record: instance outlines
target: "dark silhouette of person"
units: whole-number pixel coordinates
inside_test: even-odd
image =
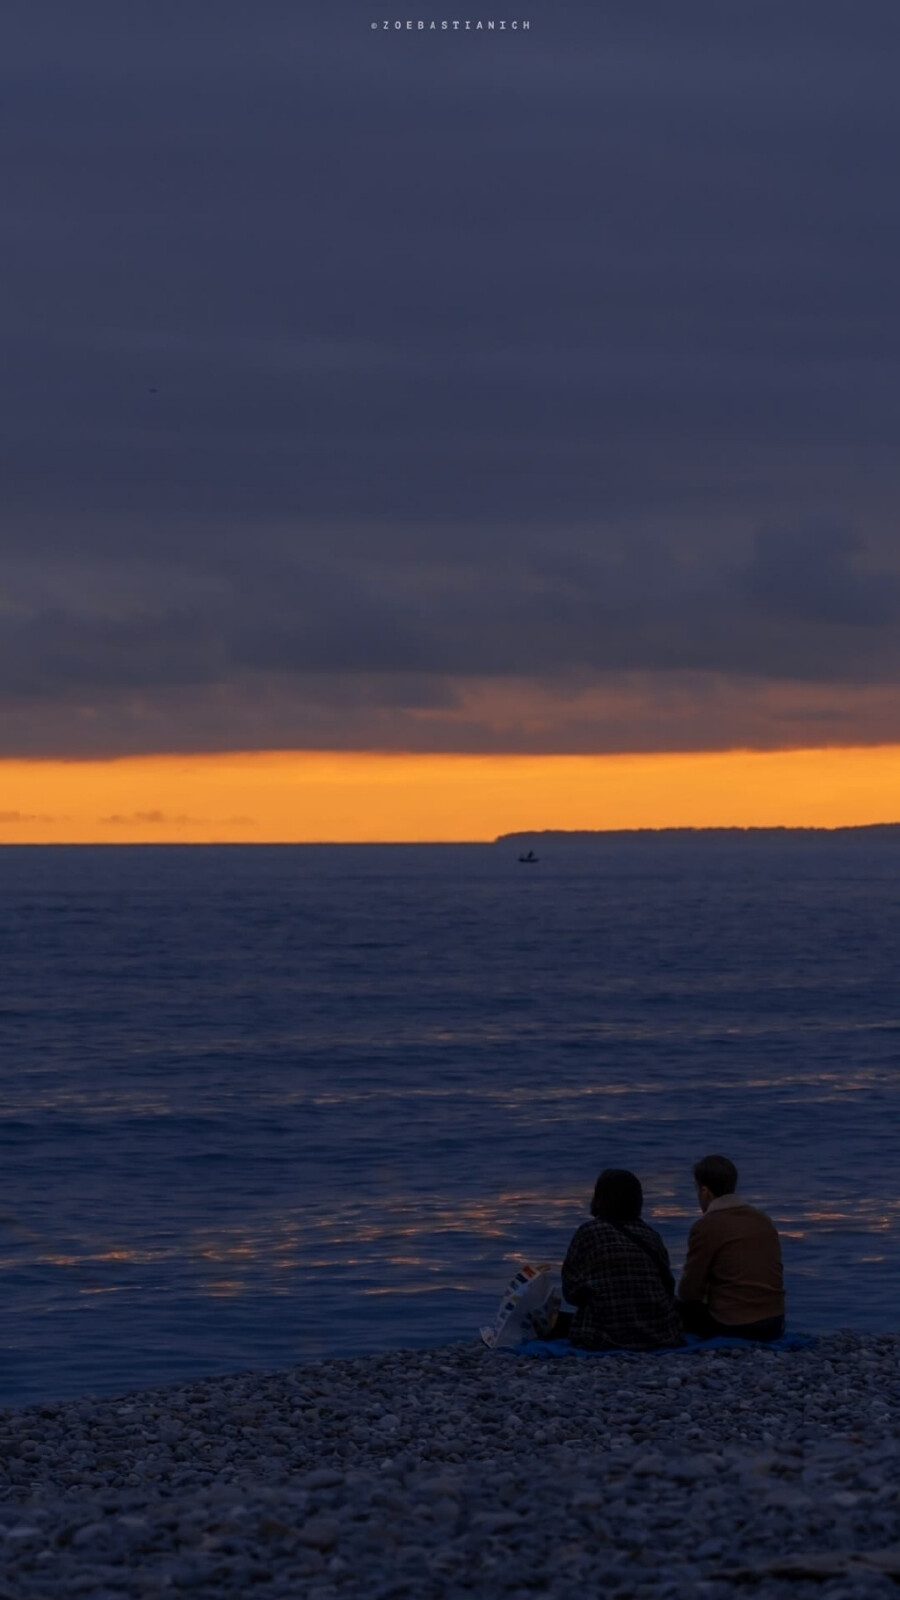
[[[568,1335],[574,1345],[590,1349],[613,1348],[639,1351],[678,1346],[685,1341],[674,1298],[674,1281],[665,1244],[659,1234],[642,1219],[643,1193],[639,1179],[630,1171],[608,1168],[598,1176],[591,1205],[591,1220],[582,1224],[573,1236],[562,1269],[562,1287],[566,1300],[576,1308],[573,1314],[562,1313],[551,1336]]]
[[[686,1330],[705,1339],[720,1336],[770,1341],[783,1335],[785,1324],[785,1298],[780,1240],[774,1222],[764,1212],[748,1204],[737,1193],[738,1171],[727,1157],[713,1155],[696,1162],[693,1171],[698,1201],[703,1215],[691,1228],[686,1259],[678,1290],[678,1307]]]

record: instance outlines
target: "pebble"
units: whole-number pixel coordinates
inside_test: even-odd
[[[323,1362],[274,1373],[243,1373],[129,1395],[0,1411],[0,1600],[87,1595],[92,1600],[138,1600],[171,1592],[219,1600],[250,1592],[261,1599],[448,1600],[603,1593],[622,1600],[728,1600],[737,1591],[769,1600],[874,1600],[895,1593],[900,1567],[900,1444],[891,1418],[900,1414],[900,1338],[843,1332],[795,1354],[758,1349],[660,1357],[613,1355],[596,1360],[533,1361],[465,1345]]]
[[[328,1551],[336,1544],[340,1531],[338,1522],[330,1518],[314,1517],[305,1522],[300,1529],[298,1537],[301,1543],[323,1551]]]

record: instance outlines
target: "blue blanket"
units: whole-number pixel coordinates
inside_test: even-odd
[[[568,1339],[550,1340],[532,1340],[516,1346],[500,1346],[498,1352],[547,1360],[571,1356],[590,1358],[626,1354],[642,1360],[647,1356],[676,1356],[724,1349],[749,1350],[797,1351],[812,1348],[816,1343],[815,1336],[799,1333],[785,1333],[780,1339],[766,1342],[724,1337],[701,1340],[692,1335],[687,1335],[685,1344],[679,1347],[640,1352],[609,1349],[588,1350],[573,1346]]]

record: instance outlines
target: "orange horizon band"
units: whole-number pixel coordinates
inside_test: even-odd
[[[834,827],[900,821],[900,745],[814,749],[610,755],[437,755],[310,751],[122,757],[103,761],[0,760],[0,843],[419,842],[477,842],[518,831],[729,826]]]

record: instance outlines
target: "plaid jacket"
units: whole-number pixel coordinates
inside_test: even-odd
[[[618,1227],[593,1219],[579,1227],[570,1244],[562,1270],[562,1288],[567,1301],[576,1307],[570,1334],[573,1343],[584,1348],[614,1348],[645,1350],[683,1344],[683,1329],[676,1309],[668,1255],[661,1236],[644,1221],[629,1222]]]

